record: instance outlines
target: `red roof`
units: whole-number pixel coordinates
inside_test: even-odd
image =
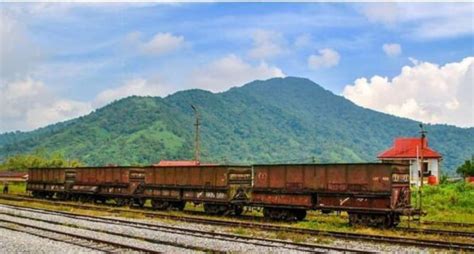
[[[157,164],[153,164],[153,166],[171,167],[188,166],[205,166],[214,165],[216,164],[202,163],[199,161],[193,161],[195,160],[190,161],[186,161],[182,160],[183,161],[172,161],[162,160]]]
[[[0,177],[5,178],[26,178],[28,176],[28,172],[24,172],[10,171],[1,171],[0,173]]]
[[[442,157],[439,153],[428,147],[428,141],[425,137],[424,141],[423,149],[421,149],[421,138],[396,138],[394,142],[394,146],[378,155],[378,158],[382,159],[385,158],[417,158],[417,155],[421,157],[421,150],[423,150],[423,158],[440,158]]]

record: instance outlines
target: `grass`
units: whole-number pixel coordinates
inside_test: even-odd
[[[25,194],[26,192],[26,183],[24,182],[10,182],[9,185],[9,194]],[[4,183],[2,182],[0,182],[0,193],[3,193]]]
[[[461,182],[457,183],[451,184],[443,184],[435,186],[425,186],[423,189],[423,210],[427,212],[427,215],[423,218],[426,220],[455,222],[470,223],[474,223],[474,185]]]

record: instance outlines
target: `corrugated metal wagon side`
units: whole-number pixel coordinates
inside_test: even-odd
[[[27,191],[31,192],[34,197],[45,198],[51,198],[56,197],[61,199],[64,198],[67,192],[66,176],[67,168],[30,168],[28,171]]]
[[[206,212],[213,214],[220,214],[225,213],[231,210],[240,214],[242,203],[246,192],[248,192],[251,184],[251,171],[249,167],[208,165],[210,166],[170,166],[147,168],[145,178],[144,197],[151,200],[154,209],[166,209],[170,208],[179,209],[183,209],[186,202],[203,203]],[[239,209],[233,209],[236,207],[240,207]]]
[[[303,164],[281,165],[254,165],[254,185],[251,202],[253,206],[263,207],[265,216],[276,219],[297,220],[304,218],[307,210],[313,209],[325,212],[338,211],[347,211],[350,216],[350,222],[354,224],[382,224],[391,226],[399,222],[399,215],[405,213],[406,209],[410,209],[409,202],[409,183],[404,181],[408,178],[408,169],[407,165],[388,163],[360,163],[358,164]]]
[[[119,167],[109,166],[107,167],[86,167],[76,168],[75,181],[71,189],[71,194],[73,199],[77,199],[84,202],[93,201],[100,203],[104,203],[108,200],[114,200],[116,204],[120,206],[124,205],[133,204],[143,206],[144,204],[140,199],[136,199],[135,195],[141,192],[144,184],[145,172],[144,168],[140,167]]]

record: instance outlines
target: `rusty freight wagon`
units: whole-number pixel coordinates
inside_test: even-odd
[[[204,204],[205,213],[216,214],[222,214],[227,213],[240,214],[247,201],[251,186],[251,167],[247,166],[231,166],[207,165],[201,166],[197,165],[195,166],[178,166],[154,167],[146,169],[144,191],[141,197],[144,200],[150,199],[154,209],[165,209],[170,208],[183,209],[186,202],[192,202],[196,204]]]
[[[71,189],[71,198],[86,201],[104,202],[113,199],[117,205],[126,205],[132,202],[140,206],[143,206],[139,199],[134,199],[133,195],[139,192],[143,184],[145,175],[143,167],[130,167],[108,166],[106,167],[83,167],[75,168],[75,179],[74,184]]]
[[[300,220],[305,217],[307,210],[337,211],[348,211],[351,224],[382,225],[389,227],[398,224],[400,215],[410,212],[409,168],[406,164],[383,163],[362,163],[358,164],[325,164],[253,165],[254,174],[253,191],[251,200],[252,206],[259,206],[264,208],[264,216],[277,219],[295,219]]]
[[[26,190],[30,192],[34,197],[43,198],[51,198],[55,197],[61,199],[66,198],[68,191],[72,184],[70,176],[74,169],[62,168],[31,168],[28,172],[28,178]]]

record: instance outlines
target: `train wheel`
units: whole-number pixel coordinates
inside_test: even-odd
[[[321,212],[323,214],[331,214],[333,211],[332,210],[322,209]]]
[[[67,200],[67,193],[57,193],[57,199],[62,200]]]
[[[394,218],[395,217],[390,214],[365,214],[349,213],[349,222],[351,226],[364,226],[371,227],[386,228],[390,228],[394,226]]]
[[[35,198],[41,198],[42,197],[41,192],[36,191],[32,191],[32,196]]]
[[[392,217],[393,217],[392,222],[392,227],[396,227],[400,222],[400,215],[398,214],[393,214]]]
[[[105,204],[107,200],[105,199],[107,198],[100,197],[96,197],[94,200],[95,203],[98,204]]]
[[[184,210],[185,204],[187,204],[183,201],[178,201],[176,202],[171,202],[170,207],[175,210],[181,211]]]
[[[229,212],[229,208],[227,206],[223,205],[213,204],[209,204],[205,203],[204,205],[204,209],[205,213],[215,215],[223,215],[227,212]]]
[[[297,209],[275,208],[264,207],[264,217],[274,220],[293,221],[301,220],[299,218],[303,219],[306,215],[306,211],[304,210]]]
[[[169,203],[166,201],[161,200],[157,199],[152,199],[151,203],[153,208],[153,209],[158,210],[164,210],[168,208],[169,207]]]
[[[295,210],[295,214],[298,221],[300,221],[304,220],[305,216],[306,218],[307,212],[308,211],[301,209],[297,209],[299,210]]]
[[[78,201],[82,203],[84,203],[88,202],[88,197],[86,195],[82,195],[78,197]]]
[[[132,206],[140,207],[140,208],[144,207],[145,203],[146,200],[141,198],[134,198],[132,204]]]
[[[115,198],[115,202],[117,206],[124,206],[128,204],[129,202],[130,201],[126,198],[122,198],[119,197]]]
[[[276,220],[281,220],[283,215],[282,214],[280,210],[281,209],[266,207],[264,207],[263,211],[264,217],[269,219]]]
[[[243,208],[242,206],[235,206],[233,210],[233,214],[237,216],[241,215],[242,214],[244,209]]]

